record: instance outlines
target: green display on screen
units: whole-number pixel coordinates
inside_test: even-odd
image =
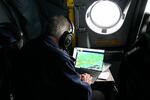
[[[103,62],[104,54],[96,52],[89,52],[91,51],[87,52],[88,51],[85,52],[81,51],[83,52],[78,52],[76,62],[76,67],[79,68],[86,68],[95,70],[102,71],[103,67]]]

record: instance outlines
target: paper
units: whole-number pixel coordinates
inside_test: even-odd
[[[107,71],[110,67],[112,65],[109,63],[103,63],[103,72]]]
[[[99,75],[98,79],[103,79],[104,80],[108,79],[108,78],[110,74],[110,72],[103,72]]]

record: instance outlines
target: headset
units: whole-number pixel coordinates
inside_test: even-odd
[[[69,18],[67,18],[69,23],[70,23],[70,27],[68,31],[65,31],[61,37],[60,37],[59,41],[59,45],[62,49],[67,50],[67,48],[71,45],[72,41],[72,36],[74,32],[74,25]]]

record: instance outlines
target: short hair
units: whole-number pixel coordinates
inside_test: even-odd
[[[61,15],[56,15],[58,16],[49,17],[47,22],[46,25],[45,34],[56,37],[60,37],[65,31],[69,30],[70,24],[67,18]]]

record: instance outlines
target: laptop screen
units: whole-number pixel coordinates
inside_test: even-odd
[[[76,60],[75,63],[75,67],[77,68],[81,68],[90,69],[98,71],[102,71],[103,67],[104,54],[104,50],[98,49],[93,49],[85,48],[75,47],[74,49],[73,56]]]

